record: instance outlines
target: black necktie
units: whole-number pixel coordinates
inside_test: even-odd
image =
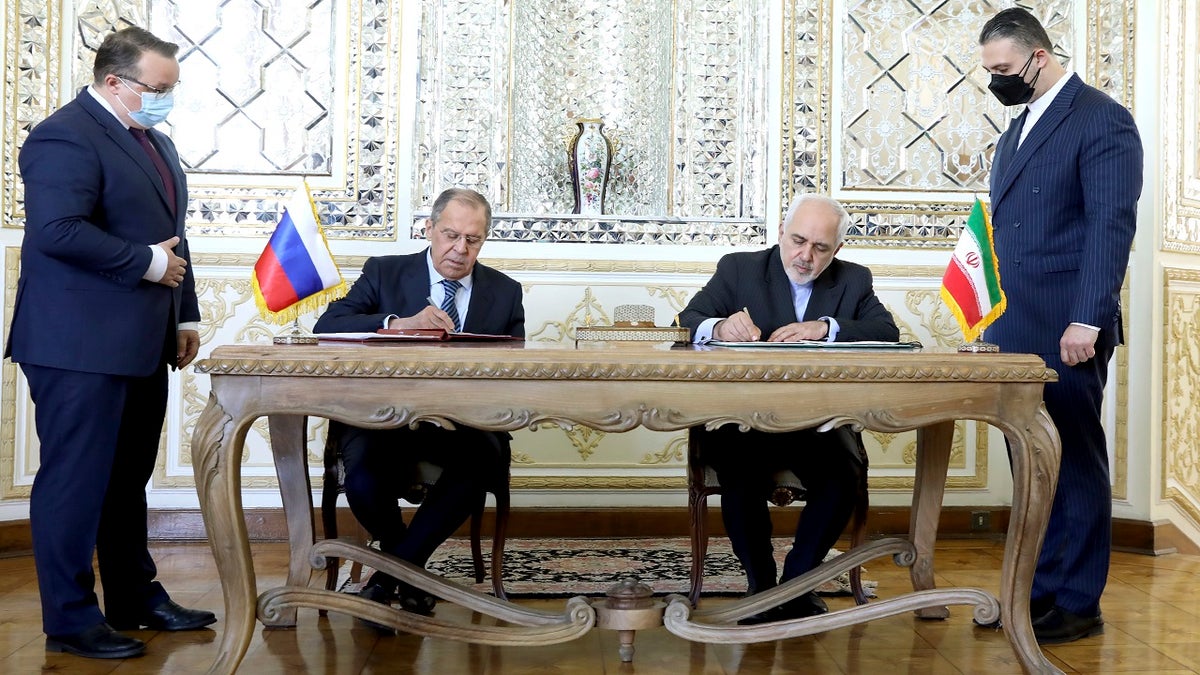
[[[444,286],[444,297],[441,308],[452,319],[455,328],[455,332],[461,332],[461,328],[460,321],[456,306],[456,297],[458,289],[461,287],[461,283],[456,280],[443,279],[440,283]]]
[[[1028,115],[1028,108],[1023,113],[1013,120],[1010,126],[1009,137],[1002,160],[1002,166],[1006,172],[1013,158],[1017,152],[1024,124]]]
[[[176,199],[173,178],[165,162],[149,140],[146,130],[130,127],[129,131],[149,157],[156,169],[163,184],[172,216],[176,215]]]

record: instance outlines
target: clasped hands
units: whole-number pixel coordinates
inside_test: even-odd
[[[715,324],[712,337],[717,340],[735,342],[749,342],[761,340],[761,331],[754,323],[747,311],[742,310]],[[828,335],[829,327],[826,322],[818,320],[789,323],[778,328],[767,338],[767,342],[793,342],[803,340],[824,340]]]

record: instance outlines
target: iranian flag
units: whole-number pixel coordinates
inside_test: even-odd
[[[943,278],[941,296],[957,318],[967,343],[974,340],[1006,309],[1006,299],[1000,285],[998,264],[993,247],[992,226],[986,209],[980,200],[976,199]]]

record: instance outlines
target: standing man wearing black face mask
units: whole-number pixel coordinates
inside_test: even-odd
[[[1036,636],[1042,644],[1069,642],[1103,632],[1099,602],[1106,582],[1111,546],[1111,489],[1106,438],[1100,416],[1109,360],[1123,336],[1119,296],[1135,231],[1137,202],[1141,191],[1143,152],[1135,121],[1126,109],[1061,66],[1043,27],[1027,10],[1015,8],[1002,11],[985,24],[979,37],[983,67],[993,76],[989,87],[1004,105],[1029,104],[997,142],[990,179],[994,245],[1008,302],[1008,309],[984,335],[1007,352],[1036,353],[1058,373],[1059,381],[1045,386],[1044,403],[1062,438],[1062,459],[1057,490],[1031,593],[1030,611]]]

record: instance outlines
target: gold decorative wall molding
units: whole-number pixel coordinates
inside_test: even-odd
[[[1192,0],[1167,0],[1162,3],[1164,38],[1161,42],[1162,84],[1161,132],[1163,137],[1161,163],[1163,188],[1161,194],[1163,212],[1162,243],[1163,250],[1200,254],[1200,134],[1200,49],[1196,39],[1200,32],[1200,8]]]
[[[1162,385],[1162,442],[1161,489],[1164,499],[1179,508],[1196,522],[1200,522],[1200,407],[1195,404],[1200,398],[1200,354],[1196,336],[1200,334],[1200,269],[1165,268],[1163,280],[1163,354],[1160,378]]]
[[[5,2],[4,67],[5,95],[0,119],[3,123],[3,147],[0,151],[0,211],[3,228],[20,228],[24,223],[23,184],[19,178],[17,162],[18,152],[29,130],[57,107],[57,78],[60,68],[61,36],[59,2]]]
[[[0,394],[3,398],[0,402],[0,500],[17,499],[29,499],[31,490],[31,485],[15,485],[17,441],[16,426],[18,366],[9,359],[4,359],[0,364]],[[15,299],[20,266],[20,247],[4,247],[4,326],[11,326],[12,310]],[[2,339],[7,340],[7,334]]]

